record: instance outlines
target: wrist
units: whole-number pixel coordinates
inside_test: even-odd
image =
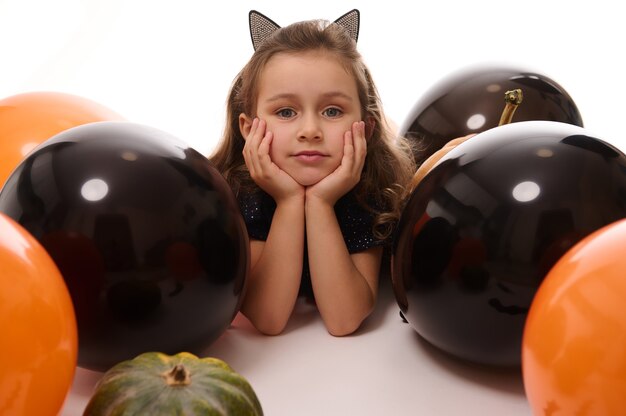
[[[334,190],[327,190],[326,192],[322,192],[314,186],[312,187],[306,187],[306,204],[312,204],[318,206],[326,205],[334,208],[335,203],[345,194]]]
[[[327,199],[321,198],[316,195],[307,193],[305,201],[305,210],[329,209],[334,211],[334,206],[336,201],[331,201]]]
[[[299,192],[301,193],[296,193],[288,195],[283,196],[279,198],[275,198],[276,204],[282,206],[304,206],[305,202],[305,196],[304,192]]]

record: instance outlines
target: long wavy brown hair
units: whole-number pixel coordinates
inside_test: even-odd
[[[372,130],[367,140],[367,155],[359,184],[354,188],[358,202],[375,215],[374,234],[379,239],[389,238],[400,215],[407,188],[415,171],[415,164],[409,142],[403,138],[395,136],[385,119],[380,98],[369,71],[356,47],[356,43],[340,25],[322,20],[312,20],[292,24],[277,30],[259,46],[249,61],[235,78],[228,97],[226,127],[221,141],[210,159],[228,182],[237,196],[241,192],[253,192],[259,189],[250,177],[243,156],[244,139],[239,128],[239,114],[244,113],[252,117],[256,114],[256,105],[258,93],[258,81],[267,62],[275,55],[281,53],[295,54],[311,51],[322,51],[336,57],[356,81],[361,106],[362,118]]]

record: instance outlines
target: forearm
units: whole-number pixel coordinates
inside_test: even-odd
[[[357,265],[354,260],[361,255],[350,255],[342,235],[333,207],[319,201],[307,201],[305,213],[309,262],[312,284],[318,308],[328,330],[332,335],[346,335],[355,331],[366,317],[370,314],[374,307],[377,293],[377,279],[380,263],[381,249],[372,249],[361,256],[361,262]]]
[[[278,334],[283,330],[293,310],[298,294],[302,272],[304,241],[304,211],[303,202],[291,201],[290,203],[278,204],[272,222],[269,234],[266,242],[255,242],[251,245],[252,261],[248,286],[242,307],[242,311],[250,320],[257,329],[266,334]]]

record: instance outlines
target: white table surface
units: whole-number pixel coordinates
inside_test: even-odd
[[[285,332],[278,336],[264,336],[258,333],[242,315],[237,316],[228,330],[206,350],[204,356],[213,356],[224,360],[251,383],[267,416],[374,415],[530,415],[531,411],[525,396],[521,371],[488,368],[467,363],[443,353],[426,342],[407,324],[402,321],[388,278],[382,278],[379,301],[375,310],[357,333],[351,336],[338,338],[328,334],[315,307],[300,301]],[[79,368],[76,372],[74,382],[60,415],[65,416],[81,415],[102,373]]]

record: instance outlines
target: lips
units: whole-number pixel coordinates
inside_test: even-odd
[[[318,151],[302,151],[297,153],[293,156],[298,160],[304,162],[316,162],[321,160],[328,156]]]

